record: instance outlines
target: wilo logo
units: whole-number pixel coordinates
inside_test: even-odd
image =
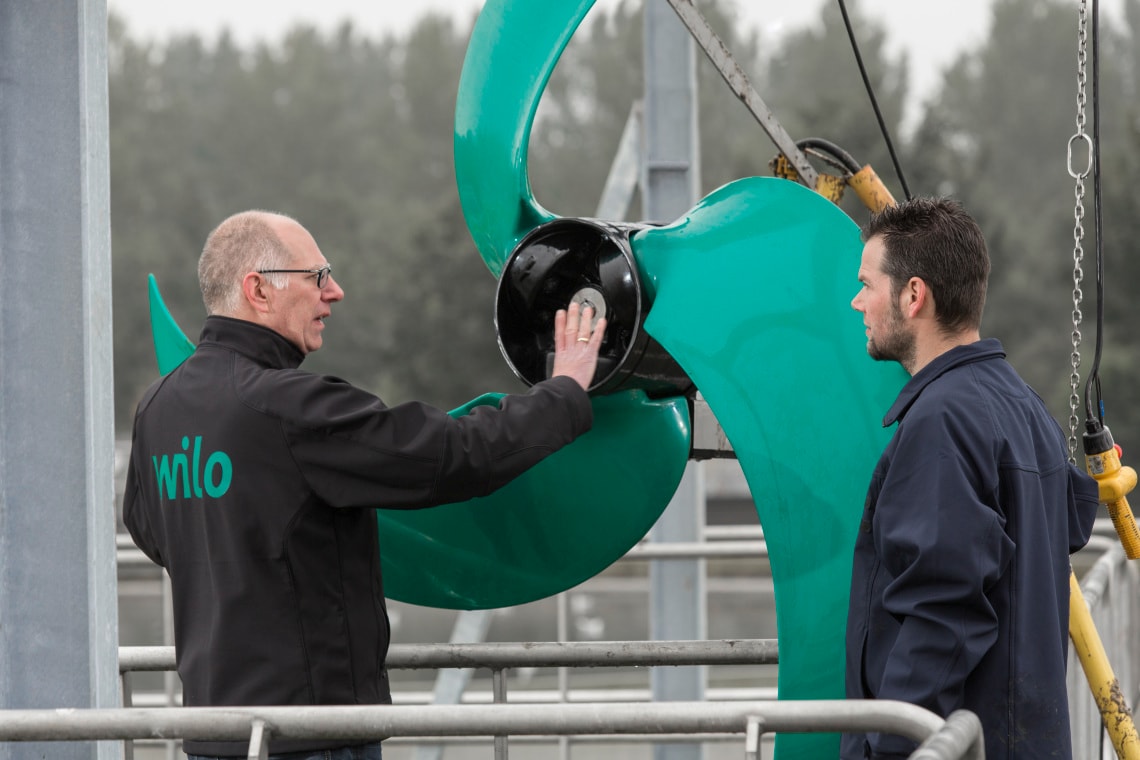
[[[217,499],[227,492],[232,480],[232,463],[226,452],[216,451],[209,455],[205,462],[204,468],[200,467],[202,436],[196,436],[194,440],[191,466],[187,453],[177,453],[172,455],[152,456],[160,496],[169,499],[179,498],[178,491],[179,481],[182,486],[181,498],[202,497],[204,488],[205,495]],[[183,452],[189,452],[190,439],[185,435],[180,442]]]

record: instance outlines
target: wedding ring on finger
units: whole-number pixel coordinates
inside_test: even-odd
[[[587,336],[580,336],[577,338],[577,342],[589,342],[590,338]]]

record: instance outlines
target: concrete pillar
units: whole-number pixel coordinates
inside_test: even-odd
[[[6,0],[0,3],[0,709],[119,706],[113,459],[113,418],[106,0]],[[8,759],[120,757],[120,742],[54,744],[13,743],[0,749]]]

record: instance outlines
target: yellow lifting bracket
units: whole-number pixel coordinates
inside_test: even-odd
[[[1100,500],[1105,505],[1123,546],[1128,559],[1140,559],[1140,532],[1126,496],[1137,486],[1137,472],[1131,467],[1121,465],[1121,448],[1114,443],[1110,432],[1106,426],[1101,426],[1097,432],[1084,434],[1087,470],[1098,482]]]

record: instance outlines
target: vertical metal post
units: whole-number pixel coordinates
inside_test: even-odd
[[[173,596],[171,579],[166,571],[162,569],[161,573],[163,636],[163,644],[167,646],[174,646]],[[178,675],[175,671],[165,671],[163,675],[164,704],[168,707],[174,707],[179,706],[176,697],[181,685]],[[169,739],[165,741],[165,754],[166,760],[177,760],[182,746],[181,740]]]
[[[757,717],[753,716],[748,719],[746,726],[745,749],[745,760],[760,760],[761,755],[760,750],[760,744],[762,732],[762,726],[761,722]]]
[[[495,704],[505,704],[507,701],[506,670],[501,668],[492,670],[493,700]],[[494,752],[495,760],[508,760],[508,735],[494,735]]]
[[[0,2],[0,280],[4,288],[0,300],[0,708],[111,708],[120,705],[115,548],[107,50],[106,0],[25,1]],[[122,742],[16,743],[4,748],[8,758],[118,758],[122,752]]]
[[[697,44],[666,2],[646,2],[645,7],[645,63],[643,194],[646,221],[671,222],[692,207],[698,196],[700,178],[696,78]],[[704,559],[652,561],[650,569],[650,637],[655,640],[700,639],[707,638],[705,568]],[[655,542],[694,542],[700,540],[704,519],[703,472],[699,463],[690,462],[677,492],[650,535]],[[703,700],[707,671],[704,667],[654,668],[650,683],[655,700]],[[670,743],[654,746],[654,760],[698,760],[704,755],[701,744]]]
[[[559,643],[568,642],[569,636],[568,591],[563,591],[556,596],[556,614],[557,639]],[[557,671],[557,681],[560,703],[569,703],[569,681],[570,669],[565,667],[559,667]],[[562,735],[559,740],[559,760],[569,760],[570,752],[570,744],[568,736]]]

